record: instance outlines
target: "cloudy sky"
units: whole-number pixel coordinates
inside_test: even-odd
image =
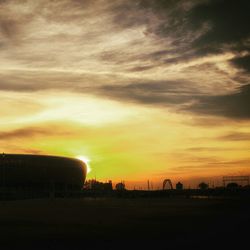
[[[250,28],[250,4],[248,0],[89,0],[28,0],[24,1],[0,0],[0,148],[7,153],[28,153],[61,155],[74,157],[82,156],[89,157],[92,170],[89,174],[89,178],[96,177],[101,180],[124,180],[131,186],[148,179],[158,184],[166,177],[192,184],[194,179],[219,178],[223,175],[235,175],[250,174]]]

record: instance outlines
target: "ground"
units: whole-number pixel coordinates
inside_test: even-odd
[[[223,249],[230,248],[240,249],[248,240],[250,216],[250,199],[231,199],[204,199],[172,198],[138,198],[134,199],[114,198],[45,199],[14,201],[0,201],[0,233],[2,249],[22,248],[43,249],[116,249],[142,249],[155,249],[161,246],[161,249],[186,248],[190,246],[206,249],[217,248]]]

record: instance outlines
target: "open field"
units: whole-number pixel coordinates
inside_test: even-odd
[[[113,198],[84,198],[80,199],[45,199],[14,201],[0,201],[0,230],[2,249],[18,248],[23,247],[37,249],[88,249],[88,247],[110,249],[117,248],[153,248],[159,245],[171,246],[171,248],[185,246],[194,246],[205,248],[224,246],[232,247],[237,245],[236,250],[248,241],[250,214],[250,200],[246,199],[196,199],[174,198],[153,198],[135,199]]]

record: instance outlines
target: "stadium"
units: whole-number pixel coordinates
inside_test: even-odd
[[[87,167],[83,161],[77,159],[65,157],[41,155],[19,154],[2,154],[0,157],[0,192],[1,196],[26,196],[42,197],[47,196],[65,196],[70,193],[80,191],[82,188],[86,177]]]

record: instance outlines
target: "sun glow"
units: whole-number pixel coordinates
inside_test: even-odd
[[[87,174],[92,171],[91,170],[89,163],[90,161],[90,159],[85,156],[77,156],[76,158],[82,161],[86,164],[87,168]]]

